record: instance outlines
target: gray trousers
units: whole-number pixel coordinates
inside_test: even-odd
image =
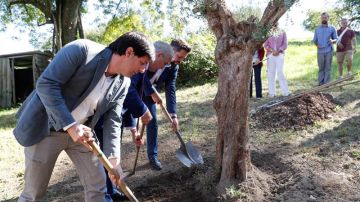
[[[82,185],[83,185],[85,193],[85,201],[94,202],[106,201],[105,196],[106,192],[105,175],[104,168],[98,160],[86,147],[79,143],[74,143],[69,135],[63,132],[51,132],[49,136],[44,139],[39,143],[29,147],[25,147],[25,186],[23,191],[20,196],[18,201],[43,201],[45,196],[47,187],[55,164],[60,152],[64,150],[73,162],[76,168]]]
[[[318,82],[319,86],[327,83],[330,82],[331,76],[331,69],[333,53],[331,50],[331,52],[325,53],[318,53],[317,56],[319,71],[318,78]]]

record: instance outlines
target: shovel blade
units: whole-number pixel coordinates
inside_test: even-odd
[[[190,160],[186,153],[184,153],[184,151],[180,148],[181,149],[177,149],[176,152],[176,156],[180,161],[182,163],[186,166],[190,168],[192,166],[193,162],[191,159]]]
[[[190,159],[196,164],[203,164],[204,162],[200,152],[189,140],[185,145],[187,153],[188,154]]]

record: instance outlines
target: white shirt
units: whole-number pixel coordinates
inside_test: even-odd
[[[74,118],[76,122],[72,123],[62,129],[65,130],[65,131],[75,124],[77,123],[82,124],[84,124],[90,116],[94,115],[96,109],[98,104],[103,100],[107,91],[114,79],[113,77],[105,77],[105,72],[94,88],[84,100],[74,109],[71,113]]]
[[[253,64],[257,62],[259,59],[260,61],[258,51],[255,51],[254,55],[253,56],[252,62]]]

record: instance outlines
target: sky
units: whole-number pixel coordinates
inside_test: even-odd
[[[292,39],[297,38],[308,38],[312,37],[313,33],[304,30],[302,23],[306,17],[306,13],[309,9],[321,11],[326,11],[334,7],[336,0],[300,0],[298,4],[296,4],[281,18],[279,22],[279,26],[287,32],[288,38]],[[22,52],[31,51],[35,48],[31,46],[29,42],[29,36],[27,32],[20,32],[16,26],[12,24],[7,24],[8,29],[4,32],[0,32],[0,55],[5,54],[17,52]],[[260,5],[263,11],[267,4],[268,0],[226,0],[227,5],[231,9],[233,9],[240,5]],[[89,0],[89,12],[83,17],[84,29],[85,31],[90,28],[91,30],[91,22],[95,21],[94,14],[95,10],[93,7],[91,2],[95,0]],[[47,27],[41,27],[42,31],[46,32]]]

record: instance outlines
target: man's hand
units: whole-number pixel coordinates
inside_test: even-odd
[[[93,135],[90,128],[84,125],[76,123],[68,129],[67,130],[68,133],[74,142],[80,143],[87,147],[90,151],[91,149],[91,148],[87,143],[87,141],[91,141],[94,140]]]
[[[335,39],[330,39],[330,43],[332,43],[332,44],[336,43],[337,40]]]
[[[143,138],[140,138],[140,135],[136,129],[136,128],[132,129],[131,128],[132,138],[132,139],[136,147],[139,147],[144,144],[144,142]]]
[[[147,125],[152,119],[153,118],[148,108],[147,110],[141,117],[142,124],[143,124]]]
[[[117,186],[119,186],[119,181],[121,181],[122,180],[124,176],[120,163],[120,159],[117,157],[110,156],[109,158],[108,158],[113,168],[113,170],[119,177],[120,178],[116,178],[116,176],[111,174],[110,172],[108,173],[109,175],[110,180]]]
[[[158,92],[155,91],[155,92],[150,95],[155,103],[160,104],[162,103],[162,100]]]
[[[279,51],[274,51],[272,52],[273,56],[278,56],[279,55]]]
[[[173,118],[172,119],[172,127],[174,132],[178,131],[179,129],[179,123],[177,118],[175,117]]]

